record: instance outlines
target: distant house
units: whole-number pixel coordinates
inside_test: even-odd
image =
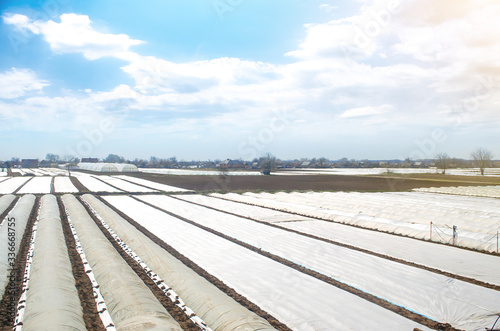
[[[90,158],[83,158],[81,159],[81,163],[97,163],[99,162],[98,158],[92,158],[88,157]]]
[[[235,160],[227,159],[225,160],[220,162],[220,167],[223,168],[227,169],[230,168],[245,168],[245,162],[240,160]]]
[[[21,167],[24,168],[38,168],[39,164],[39,163],[38,159],[22,159],[21,163]]]
[[[311,162],[309,161],[305,161],[301,163],[300,167],[305,168],[311,167]]]

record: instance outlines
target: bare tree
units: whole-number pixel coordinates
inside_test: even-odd
[[[445,174],[446,170],[447,169],[448,169],[450,161],[450,158],[447,153],[438,153],[436,156],[436,166],[440,169],[442,170],[441,174]]]
[[[274,169],[276,165],[276,157],[269,153],[267,153],[262,157],[260,158],[260,162],[262,170],[262,173],[265,175],[270,175],[272,170],[274,170]]]
[[[493,157],[493,155],[489,150],[482,148],[478,148],[472,152],[471,155],[473,159],[473,163],[480,169],[481,173],[481,175],[484,175],[484,170],[491,165],[491,161]]]

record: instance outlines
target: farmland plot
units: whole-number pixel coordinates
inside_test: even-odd
[[[500,292],[464,282],[417,268],[412,267],[353,250],[285,231],[252,221],[195,205],[169,197],[156,195],[154,196],[139,196],[138,198],[180,216],[266,251],[333,278],[354,287],[443,323],[449,323],[456,327],[470,330],[490,326],[494,321],[487,320],[489,316],[500,310]]]
[[[214,330],[232,330],[239,329],[268,330],[274,329],[267,322],[242,306],[174,257],[117,214],[113,210],[91,195],[85,194],[83,198],[93,212],[100,216],[124,242],[128,243],[130,248],[152,269],[159,277],[155,282],[159,284],[159,278],[167,282],[163,285],[170,288],[168,295],[181,302],[184,297],[187,307],[182,308],[188,313],[192,310]],[[172,287],[177,292],[180,298],[173,292]]]
[[[414,263],[500,286],[500,257],[461,249],[389,234],[350,226],[332,222],[311,219],[260,207],[243,204],[202,195],[179,195],[177,198],[265,222],[276,223],[281,227],[293,230],[349,245]]]
[[[34,177],[34,178],[24,185],[18,192],[18,194],[47,194],[51,192],[51,189],[52,177]]]
[[[0,194],[7,194],[15,192],[18,188],[32,178],[30,177],[11,177],[7,180],[3,180],[5,181],[0,182]]]
[[[133,329],[156,328],[160,330],[181,330],[180,326],[168,313],[145,284],[122,258],[90,217],[82,205],[71,195],[66,195],[62,197],[69,218],[74,226],[84,252],[97,281],[100,285],[99,289],[103,296],[112,319],[117,329]]]
[[[131,183],[121,179],[109,176],[103,175],[99,175],[95,176],[92,176],[107,183],[108,184],[118,188],[126,192],[143,192],[148,193],[157,192],[157,191],[146,187]]]
[[[22,197],[8,215],[0,227],[0,297],[3,296],[8,280],[8,276],[12,268],[11,264],[17,255],[20,248],[20,244],[24,235],[31,212],[35,202],[35,196],[30,194]]]
[[[496,198],[500,198],[500,186],[479,186],[475,187],[471,186],[461,186],[457,187],[439,187],[423,188],[413,189],[413,191],[419,192],[436,193],[449,194],[470,196],[485,197]]]
[[[342,330],[376,329],[385,330],[399,330],[425,327],[347,292],[249,250],[213,234],[205,231],[128,197],[122,196],[109,196],[104,198],[117,208],[121,210],[193,261],[293,329]]]
[[[183,192],[190,191],[185,189],[172,186],[159,183],[135,177],[124,175],[118,175],[116,176],[112,176],[121,179],[141,185],[157,190],[167,192]]]
[[[110,192],[114,193],[118,192],[122,192],[122,191],[111,186],[95,178],[90,175],[81,173],[74,173],[75,176],[82,185],[86,187],[89,191],[94,192]]]
[[[213,196],[240,202],[247,203],[298,214],[366,228],[404,235],[421,239],[430,239],[431,231],[431,221],[434,235],[431,240],[450,244],[456,239],[455,245],[494,252],[497,248],[496,239],[498,230],[500,226],[500,200],[493,199],[438,195],[413,192],[407,193],[313,193],[279,193],[275,194],[263,193],[259,194],[247,193],[240,195],[231,193],[223,195],[214,193]],[[458,238],[453,237],[453,225],[458,227]]]
[[[36,232],[36,239],[34,243],[33,257],[29,274],[29,290],[25,294],[26,306],[22,320],[22,326],[28,330],[43,329],[47,330],[51,329],[56,330],[70,326],[76,330],[85,330],[85,324],[83,320],[82,308],[76,287],[71,265],[64,237],[56,198],[50,194],[42,197]]]
[[[266,208],[233,202],[203,195],[178,195],[176,198],[190,202],[201,204],[208,207],[250,218],[257,219],[261,221],[272,223],[290,222],[310,220],[308,221],[315,220],[310,218],[274,210]]]
[[[15,196],[10,194],[0,197],[0,215],[4,213],[10,206],[15,199]],[[2,224],[4,220],[2,219],[0,219],[0,224]]]
[[[63,177],[58,176],[54,177],[54,185],[55,193],[76,193],[80,191],[74,186],[69,177]]]

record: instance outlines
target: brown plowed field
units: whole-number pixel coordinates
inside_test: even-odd
[[[500,185],[500,177],[456,176],[428,174],[420,175],[360,176],[334,175],[296,175],[280,176],[276,175],[266,176],[230,176],[174,175],[166,175],[142,173],[128,173],[125,175],[138,177],[165,184],[197,191],[253,191],[257,190],[274,191],[300,191],[307,190],[330,191],[408,191],[414,188],[425,187],[458,186]]]

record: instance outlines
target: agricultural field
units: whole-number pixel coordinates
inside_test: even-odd
[[[500,314],[500,256],[499,252],[500,198],[483,193],[498,190],[495,182],[478,186],[479,179],[451,181],[414,179],[424,185],[397,191],[381,185],[375,192],[349,190],[350,186],[380,184],[379,177],[361,177],[341,190],[269,192],[259,190],[234,193],[227,187],[217,190],[207,184],[206,180],[227,180],[221,177],[148,174],[105,175],[73,172],[70,178],[48,170],[46,175],[2,177],[0,183],[0,326],[4,329],[27,330],[72,328],[76,330],[447,330],[490,330]],[[232,186],[267,176],[234,176],[241,179]],[[465,181],[467,189],[448,192]],[[310,177],[304,176],[269,176],[270,181],[287,177]],[[334,179],[342,176],[324,175]]]

